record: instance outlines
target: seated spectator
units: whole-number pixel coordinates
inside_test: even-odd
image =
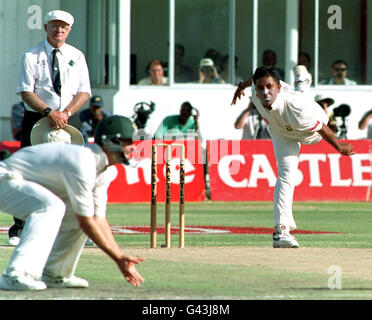
[[[208,58],[204,58],[200,61],[199,68],[199,78],[198,82],[201,83],[215,83],[213,84],[220,83],[225,83],[223,79],[220,76],[212,59]]]
[[[281,80],[283,80],[284,82],[285,74],[284,70],[280,69],[281,68],[276,67],[277,61],[277,57],[276,53],[272,50],[270,49],[266,49],[268,50],[265,50],[262,56],[262,66],[267,67],[275,67],[279,72]]]
[[[21,132],[22,122],[25,110],[24,102],[22,101],[18,103],[17,103],[12,106],[11,113],[11,129],[13,138],[17,141],[21,141]]]
[[[368,139],[372,139],[372,122],[370,121],[372,118],[372,109],[370,110],[364,114],[359,122],[358,126],[360,130],[367,128],[367,134],[366,138]]]
[[[221,62],[221,70],[220,75],[225,82],[228,83],[229,83],[229,55],[226,55],[222,57]],[[236,55],[235,58],[235,71],[234,84],[237,85],[242,79],[242,77],[236,74],[236,72],[238,68],[238,59]]]
[[[167,85],[168,83],[168,79],[164,74],[164,67],[163,63],[159,60],[152,60],[149,64],[147,69],[149,73],[149,76],[143,79],[138,82],[138,85]]]
[[[110,115],[110,113],[103,109],[103,100],[101,96],[93,96],[90,100],[90,105],[89,109],[85,109],[79,112],[79,118],[81,122],[80,130],[84,138],[85,142],[89,142],[94,136],[95,129],[98,123],[104,118]]]
[[[325,95],[319,94],[317,95],[316,95],[314,99],[324,110],[328,116],[329,118],[328,127],[330,127],[333,132],[337,133],[338,129],[337,124],[337,122],[332,112],[329,111],[328,108],[329,107],[334,104],[334,100],[332,98],[324,96]]]
[[[245,139],[249,140],[256,139],[271,139],[271,136],[269,128],[266,122],[262,118],[255,107],[251,100],[247,108],[243,110],[236,120],[234,125],[236,129],[243,129],[242,138],[240,139]]]
[[[347,78],[347,69],[348,67],[346,62],[342,60],[338,60],[333,63],[331,71],[333,77],[329,79],[321,82],[321,84],[334,85],[356,85],[358,84],[354,81]]]
[[[218,73],[220,73],[221,70],[220,69],[222,58],[222,54],[221,56],[220,52],[213,48],[209,48],[205,53],[203,58],[207,58],[212,59],[213,62],[216,68]]]
[[[193,139],[196,133],[199,138],[201,138],[199,130],[198,117],[199,119],[199,111],[195,108],[188,102],[183,102],[181,106],[180,113],[179,115],[172,115],[165,117],[157,130],[155,134],[155,139],[164,139],[169,136],[171,140],[173,136],[182,136],[187,139],[187,134],[193,133],[192,134]]]
[[[326,113],[328,113],[328,109],[327,108],[334,104],[334,99],[333,99],[322,94],[319,94],[315,96],[314,100],[324,109]]]
[[[185,55],[185,50],[184,46],[180,44],[176,44],[175,47],[175,75],[174,75],[176,83],[180,83],[193,82],[195,79],[194,73],[192,68],[188,66],[183,64],[183,60]]]
[[[304,65],[307,69],[309,73],[311,69],[311,60],[309,54],[308,54],[304,52],[300,52],[298,58],[298,65]]]

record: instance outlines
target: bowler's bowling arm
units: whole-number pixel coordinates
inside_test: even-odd
[[[344,155],[351,155],[355,153],[353,150],[353,146],[349,143],[340,143],[336,137],[334,133],[327,125],[323,124],[322,128],[318,131],[322,138],[326,141],[332,146],[339,152]]]

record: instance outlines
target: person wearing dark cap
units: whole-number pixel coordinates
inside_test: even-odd
[[[11,153],[7,150],[1,150],[0,153],[0,161],[2,161],[10,157],[11,155]]]
[[[80,112],[79,116],[81,124],[80,130],[84,138],[85,142],[89,142],[94,136],[95,129],[99,121],[100,121],[111,114],[103,108],[103,100],[101,96],[97,95],[90,98],[90,105],[89,109],[85,109]]]

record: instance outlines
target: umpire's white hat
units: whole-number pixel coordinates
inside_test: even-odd
[[[50,128],[49,123],[49,118],[42,118],[33,126],[30,137],[31,145],[33,145],[51,142],[62,142],[74,144],[83,145],[84,143],[84,139],[82,135],[79,130],[74,127],[70,125],[67,125],[61,129],[56,129]]]
[[[74,21],[74,17],[69,13],[65,11],[61,10],[54,10],[50,12],[49,12],[46,14],[44,19],[46,24],[50,21],[57,20],[63,21],[71,26],[73,25]]]

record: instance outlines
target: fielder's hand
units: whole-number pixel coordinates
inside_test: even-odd
[[[118,266],[124,277],[127,281],[128,282],[134,286],[135,286],[139,287],[142,281],[143,283],[144,279],[141,275],[140,275],[135,266],[135,264],[138,264],[145,260],[145,258],[123,257],[122,259],[117,262]]]

